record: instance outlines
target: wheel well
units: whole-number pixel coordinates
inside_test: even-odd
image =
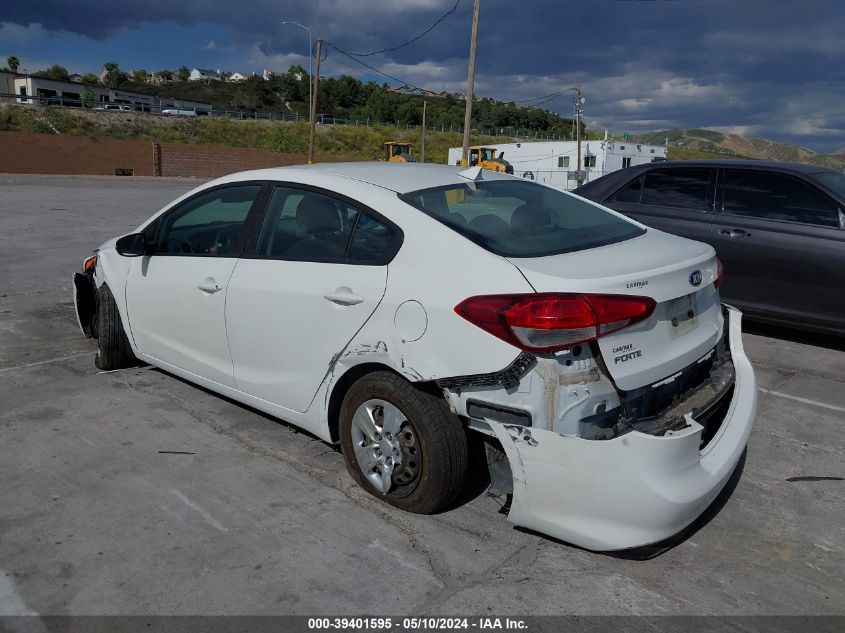
[[[364,363],[355,366],[346,371],[334,385],[329,400],[327,416],[331,440],[334,444],[339,442],[339,415],[344,397],[353,384],[366,375],[378,371],[387,371],[408,380],[389,366],[378,363]],[[412,383],[419,388],[431,392],[440,393],[433,381],[426,382]]]

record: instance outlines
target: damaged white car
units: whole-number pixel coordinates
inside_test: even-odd
[[[84,334],[98,339],[98,367],[111,370],[139,359],[294,424],[340,447],[351,475],[367,491],[401,509],[428,514],[450,508],[467,476],[468,433],[484,433],[494,482],[513,494],[508,518],[518,524],[589,549],[620,550],[655,543],[676,534],[700,515],[725,485],[745,449],[756,407],[755,376],[741,344],[741,313],[719,302],[721,267],[711,247],[648,228],[576,196],[507,175],[435,165],[353,163],[242,172],[210,182],[176,200],[130,234],[103,244],[74,277],[78,318]]]

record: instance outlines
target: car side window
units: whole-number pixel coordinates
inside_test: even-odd
[[[359,211],[334,197],[307,190],[281,186],[274,188],[259,235],[256,251],[257,256],[301,261],[342,262]]]
[[[784,174],[729,169],[725,170],[725,181],[723,189],[723,213],[733,215],[773,220],[785,221],[818,226],[839,227],[839,209],[833,201],[823,194],[797,178]]]
[[[239,256],[247,217],[261,189],[259,184],[228,186],[215,189],[191,199],[165,215],[162,220],[161,230],[155,254],[202,255],[232,257]]]
[[[631,203],[639,203],[641,195],[643,178],[640,176],[615,193],[609,200],[610,202]]]
[[[698,168],[677,168],[673,169],[652,170],[646,173],[642,188],[640,200],[641,204],[705,212],[712,209],[713,192],[712,190],[713,170]]]
[[[398,249],[401,235],[397,230],[363,212],[362,211],[357,221],[347,254],[346,262],[356,264],[384,265],[388,263]]]

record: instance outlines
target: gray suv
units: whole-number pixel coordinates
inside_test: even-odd
[[[576,189],[574,193],[607,206],[656,229],[712,244],[727,271],[721,290],[724,300],[735,305],[752,317],[813,330],[845,333],[845,174],[817,166],[771,162],[714,160],[658,162],[619,170]]]

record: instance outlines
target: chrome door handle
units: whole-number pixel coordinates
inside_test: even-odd
[[[217,281],[210,277],[197,284],[197,288],[202,291],[209,294],[213,294],[223,289],[222,287]]]
[[[352,292],[351,290],[345,289],[343,290],[339,289],[334,292],[323,295],[325,299],[331,302],[339,305],[348,306],[359,304],[364,301],[364,297]]]
[[[751,236],[751,233],[741,229],[722,229],[718,232],[722,235],[728,236],[732,238],[736,238],[745,237]]]

